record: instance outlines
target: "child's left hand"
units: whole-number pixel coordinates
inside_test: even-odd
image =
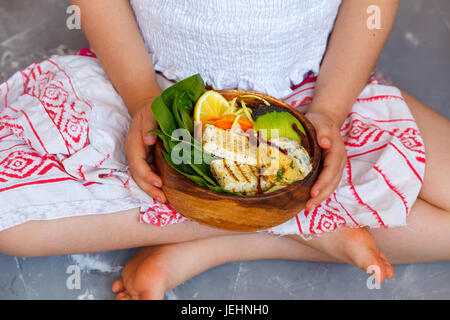
[[[327,199],[336,189],[340,181],[346,163],[347,157],[346,149],[340,134],[340,127],[331,116],[319,111],[315,111],[313,112],[309,112],[305,115],[315,127],[319,144],[324,149],[325,155],[322,171],[310,192],[311,197],[308,201],[305,209],[309,211],[313,210],[315,206],[319,205],[323,201]]]

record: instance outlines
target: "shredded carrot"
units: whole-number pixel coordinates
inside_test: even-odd
[[[245,131],[251,128],[253,128],[253,122],[250,120],[244,118],[240,118],[238,122],[243,130]]]
[[[210,117],[202,121],[202,128],[203,128],[205,124],[215,125],[214,124],[214,122],[218,120],[220,118],[214,117]]]
[[[220,120],[218,121],[217,121],[213,124],[217,127],[226,130],[231,129],[231,127],[234,121],[230,120]]]
[[[222,116],[217,118],[218,117],[212,117],[208,118],[203,121],[202,120],[202,125],[209,124],[213,125],[221,129],[225,130],[229,130],[232,126],[235,121],[237,116],[233,114],[226,114]],[[239,118],[238,117],[237,121],[241,128],[245,131],[253,127],[253,126],[252,122],[247,119]]]
[[[213,121],[211,122],[213,122],[219,119],[218,117],[210,117],[202,121],[204,123]]]

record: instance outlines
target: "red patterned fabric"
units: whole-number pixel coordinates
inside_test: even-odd
[[[118,135],[125,135],[130,119],[120,99],[104,75],[96,60],[74,56],[62,57],[55,56],[44,62],[31,65],[26,69],[13,75],[8,81],[0,85],[0,204],[0,231],[27,221],[53,219],[86,214],[109,213],[138,207],[140,202],[132,197],[130,190],[124,186],[124,181],[129,177],[123,152],[117,149],[116,144],[119,140],[108,143],[99,142],[106,126],[97,120],[105,107],[117,113],[121,110],[124,116],[115,116],[118,120],[115,125]],[[108,94],[114,97],[108,101]],[[91,102],[97,107],[94,111]]]
[[[333,194],[311,212],[303,210],[293,219],[281,225],[271,229],[274,233],[283,234],[292,233],[295,228],[299,234],[305,235],[333,231],[343,226],[356,227],[364,226],[385,228],[405,225],[409,211],[417,197],[423,182],[425,163],[425,149],[417,126],[399,90],[391,86],[379,85],[377,78],[371,78],[359,97],[341,128],[341,134],[347,150],[348,160],[340,184]],[[284,100],[302,112],[306,112],[312,100],[316,78],[310,77],[296,87],[295,91]]]

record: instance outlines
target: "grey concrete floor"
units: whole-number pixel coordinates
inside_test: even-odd
[[[450,262],[418,264],[396,266],[396,278],[382,285],[380,289],[367,289],[367,275],[351,266],[321,263],[282,261],[259,261],[253,262],[233,263],[215,268],[184,283],[167,294],[167,299],[450,299]],[[394,81],[398,86],[408,91],[450,119],[450,0],[403,0],[401,4],[398,18],[391,36],[379,60],[379,65]],[[89,255],[30,258],[13,257],[0,254],[0,299],[110,299],[114,296],[109,289],[112,282],[119,277],[121,269],[134,253],[134,249]],[[0,0],[0,82],[6,80],[12,73],[36,61],[40,61],[54,54],[71,54],[88,44],[80,30],[69,31],[65,26],[68,0]],[[66,282],[71,280],[69,271],[72,265],[79,266],[81,274],[80,288],[69,289]]]

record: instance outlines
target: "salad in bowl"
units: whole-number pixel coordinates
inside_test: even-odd
[[[216,227],[233,230],[256,230],[282,223],[300,211],[309,197],[309,191],[319,172],[322,154],[316,140],[314,128],[303,115],[282,101],[256,92],[236,90],[206,90],[203,80],[198,74],[177,83],[163,92],[152,104],[152,111],[160,129],[151,131],[159,137],[155,154],[156,167],[163,181],[163,189],[169,201],[176,209],[192,219]],[[241,213],[245,213],[245,222],[243,218]]]

